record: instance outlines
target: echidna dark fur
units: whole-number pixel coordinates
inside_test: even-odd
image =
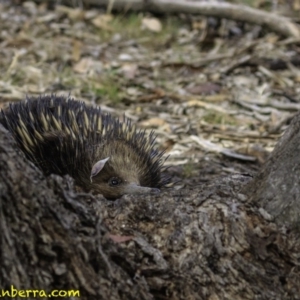
[[[169,181],[162,174],[164,158],[162,153],[155,148],[155,137],[152,131],[148,136],[144,131],[136,129],[127,118],[122,122],[108,114],[102,113],[100,107],[90,107],[74,99],[52,95],[53,96],[42,96],[38,98],[28,98],[21,102],[10,104],[9,108],[1,112],[0,121],[12,134],[19,148],[25,153],[26,157],[36,164],[46,175],[53,174],[63,175],[68,174],[74,178],[76,185],[80,186],[84,191],[96,194],[102,194],[109,199],[115,199],[120,197],[124,194],[155,194]]]

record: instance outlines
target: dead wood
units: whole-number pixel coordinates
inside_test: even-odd
[[[271,30],[287,37],[300,38],[300,32],[299,27],[288,18],[276,14],[263,11],[242,5],[239,5],[222,2],[206,1],[194,1],[172,0],[152,0],[148,1],[142,0],[92,0],[83,0],[83,3],[88,5],[105,6],[109,11],[113,9],[118,10],[149,11],[157,13],[187,13],[220,18],[224,18],[251,23],[268,27]],[[72,4],[71,1],[66,1],[66,3]]]
[[[290,125],[277,144],[269,159],[264,166],[260,173],[250,185],[246,187],[247,192],[250,196],[252,201],[265,208],[274,218],[277,223],[299,228],[300,220],[300,160],[299,156],[300,148],[300,114],[298,113],[293,119]]]
[[[7,132],[0,125],[0,176],[1,252],[0,283],[1,289],[11,291],[11,284],[17,289],[39,290],[43,289],[48,293],[55,289],[66,290],[80,290],[80,299],[126,299],[136,297],[140,299],[151,299],[150,294],[142,281],[133,283],[132,278],[123,268],[118,267],[118,264],[128,264],[125,257],[105,234],[107,233],[101,221],[102,217],[101,209],[96,205],[102,203],[97,201],[92,208],[90,204],[93,200],[92,196],[87,194],[79,195],[72,192],[72,179],[53,176],[45,179],[40,172],[13,150],[14,146]],[[118,262],[115,264],[109,255],[115,255]]]
[[[247,197],[239,191],[252,177],[241,175],[224,177],[191,190],[167,191],[161,196],[143,198],[126,196],[114,202],[109,202],[100,197],[93,197],[88,194],[78,194],[73,191],[71,178],[52,175],[47,179],[17,152],[8,134],[1,126],[0,131],[0,180],[1,246],[0,287],[6,289],[12,285],[21,289],[44,289],[48,291],[55,289],[80,289],[82,299],[300,299],[300,271],[297,258],[300,249],[299,240],[293,232],[287,233],[269,220],[269,215],[247,203]]]

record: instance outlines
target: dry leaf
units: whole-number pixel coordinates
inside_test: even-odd
[[[51,13],[53,12],[49,13],[45,15],[38,17],[36,20],[37,23],[46,23],[56,20],[58,17],[57,13]]]
[[[116,243],[121,243],[129,241],[133,239],[135,237],[133,236],[122,236],[118,235],[108,234],[109,238],[110,238]]]
[[[197,95],[209,95],[214,93],[218,93],[221,89],[221,86],[217,84],[209,82],[205,82],[207,83],[202,83],[192,86],[186,88],[187,91],[192,94]]]
[[[158,127],[162,126],[167,123],[166,122],[164,119],[157,117],[153,117],[155,118],[151,118],[147,120],[140,122],[140,125],[144,127]]]
[[[75,21],[84,19],[84,11],[82,9],[76,8],[67,7],[62,5],[57,5],[56,7],[56,11],[59,12],[67,14],[68,18]]]
[[[18,37],[15,39],[9,40],[6,45],[7,47],[22,48],[26,48],[33,44],[33,40],[29,38],[25,37]]]
[[[142,28],[145,29],[149,30],[153,32],[160,32],[162,29],[162,25],[160,21],[156,18],[144,18],[142,21]]]
[[[261,164],[265,162],[269,155],[269,152],[261,146],[259,145],[254,145],[252,146],[245,146],[239,147],[236,151],[241,154],[247,155],[253,157],[255,157],[258,161]]]
[[[125,53],[121,53],[118,57],[119,60],[124,61],[129,61],[133,59],[133,57],[129,54]]]
[[[73,43],[72,53],[72,57],[73,61],[79,61],[79,60],[81,56],[82,42],[78,40],[74,40]]]
[[[28,80],[30,79],[32,81],[39,81],[42,77],[42,70],[36,67],[32,66],[27,66],[23,68],[23,70],[26,74]]]
[[[138,72],[138,68],[137,64],[132,64],[129,63],[122,65],[121,69],[123,73],[125,78],[130,79],[136,78],[134,77],[136,76]]]
[[[26,84],[26,85],[22,87],[22,91],[25,93],[40,94],[45,93],[45,89],[44,88],[39,86],[35,84]]]
[[[82,58],[78,63],[74,65],[73,70],[78,73],[87,73],[90,68],[92,67],[94,62],[93,61],[91,58]]]
[[[107,30],[111,31],[109,24],[112,20],[112,15],[106,14],[104,15],[100,15],[93,19],[92,22],[93,25],[98,28]]]
[[[294,0],[293,4],[293,8],[295,11],[299,11],[300,9],[300,1],[298,0]]]

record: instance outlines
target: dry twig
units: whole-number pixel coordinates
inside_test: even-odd
[[[299,27],[288,18],[242,5],[231,4],[229,3],[193,1],[173,0],[152,0],[148,1],[140,0],[117,0],[113,1],[105,0],[84,0],[89,4],[100,6],[108,6],[112,1],[113,9],[118,10],[130,9],[136,11],[148,11],[164,13],[168,12],[175,13],[185,13],[196,14],[221,18],[224,18],[251,23],[268,27],[270,29],[284,36],[288,37],[299,38],[300,36],[300,32]]]

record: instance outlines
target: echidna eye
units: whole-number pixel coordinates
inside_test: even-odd
[[[108,182],[110,186],[116,186],[120,184],[122,182],[120,178],[115,177],[111,177],[113,178],[110,178]]]

